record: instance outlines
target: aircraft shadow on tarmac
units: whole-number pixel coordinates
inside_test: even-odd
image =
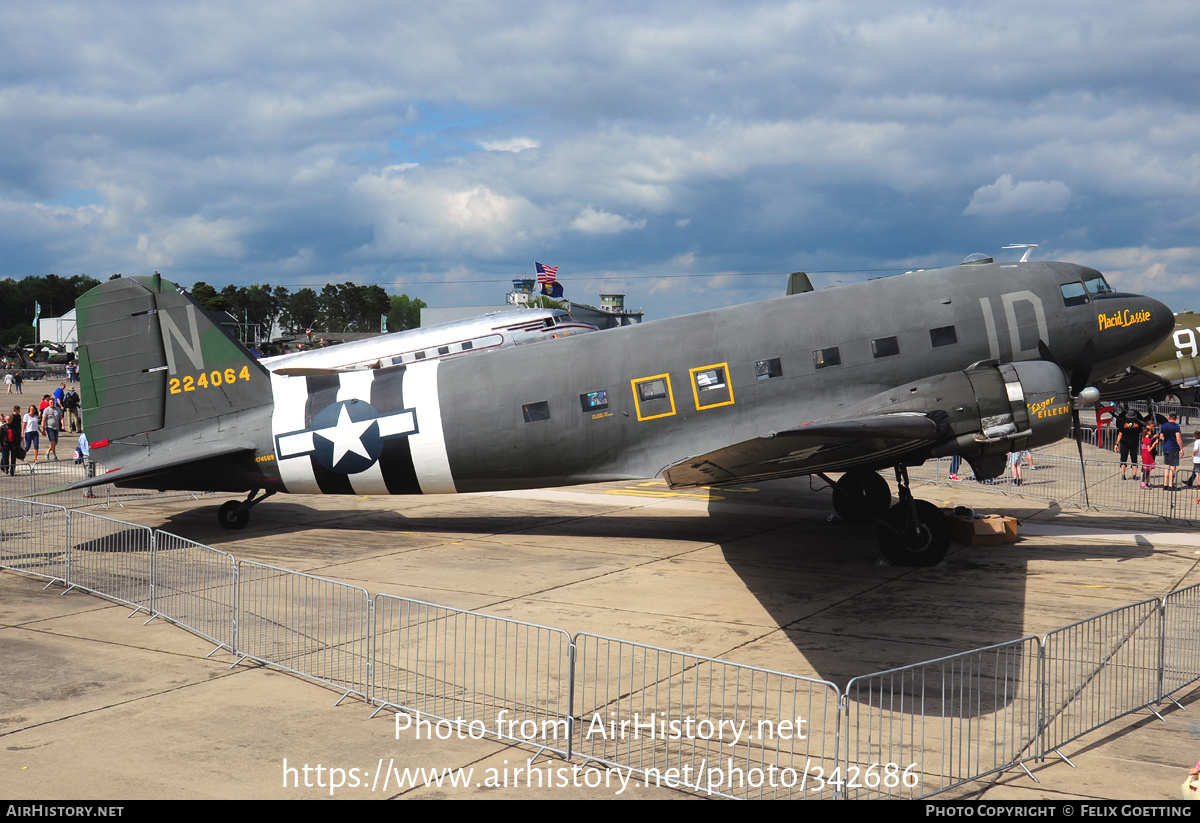
[[[319,511],[288,499],[258,508],[256,521],[244,532],[229,532],[215,525],[208,506],[170,516],[162,529],[213,546],[262,534],[270,539],[272,556],[251,559],[321,573],[321,565],[345,563],[356,555],[354,532],[377,535],[364,555],[387,553],[382,547],[398,533],[465,538],[493,535],[558,538],[566,546],[579,546],[579,539],[606,541],[676,541],[717,547],[725,562],[770,618],[761,620],[761,636],[717,656],[845,685],[853,677],[934,659],[1054,629],[1103,610],[1088,601],[1086,588],[1063,581],[1062,589],[1028,615],[1026,597],[1030,565],[1098,560],[1115,561],[1152,554],[1154,548],[1140,538],[1136,545],[1076,545],[1067,537],[1052,544],[1024,542],[996,547],[965,547],[954,543],[946,560],[934,568],[902,568],[880,563],[874,528],[827,521],[816,511],[812,519],[780,518],[726,511],[712,503],[707,513],[642,514],[635,510],[615,516],[579,516],[578,512],[540,515],[463,514],[455,517],[407,515],[385,510]],[[288,543],[282,548],[277,538],[313,529],[337,529],[345,540]],[[659,597],[644,606],[647,613],[663,613],[665,600],[677,603],[713,594],[709,591]],[[1046,509],[1036,504],[1023,513],[1020,501],[1007,501],[1004,507],[1018,517]],[[780,631],[797,654],[784,646],[786,660],[779,659]],[[1020,679],[1020,670],[1008,670],[1006,679]],[[458,547],[443,543],[436,550],[457,551]],[[683,642],[674,647],[697,654]],[[679,619],[696,618],[680,609]]]

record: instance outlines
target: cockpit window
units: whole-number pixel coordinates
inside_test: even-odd
[[[1069,307],[1087,304],[1090,301],[1087,292],[1082,284],[1078,282],[1069,282],[1071,283],[1062,284],[1061,289],[1065,306]]]
[[[1111,293],[1112,289],[1101,274],[1097,274],[1095,277],[1085,280],[1084,283],[1088,293],[1094,296],[1102,294]]]

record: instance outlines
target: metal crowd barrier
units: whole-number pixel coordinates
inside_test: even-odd
[[[853,799],[913,799],[937,793],[995,772],[1007,770],[1039,756],[1039,640],[1031,637],[852,679],[845,690],[846,723],[843,770],[847,780],[847,795]]]
[[[1165,416],[1175,413],[1181,425],[1191,425],[1192,421],[1200,419],[1200,407],[1162,403],[1152,403],[1144,401],[1133,401],[1125,404],[1130,408],[1144,415],[1153,413]]]
[[[65,581],[67,577],[68,538],[69,526],[68,512],[62,507],[32,501],[0,498],[0,567],[12,569],[36,576]]]
[[[152,614],[189,628],[197,634],[217,644],[217,648],[235,649],[235,636],[238,578],[236,559],[231,554],[161,531],[155,531],[155,579]]]
[[[75,464],[72,460],[68,459],[58,461],[31,463],[17,462],[12,475],[0,473],[0,493],[13,497],[26,497],[58,487],[71,484],[87,477],[88,464]],[[72,500],[84,500],[82,491],[40,497],[39,501],[69,507]]]
[[[153,534],[151,529],[86,512],[72,511],[69,515],[69,551],[67,559],[67,584],[71,586],[102,594],[111,599],[148,611],[152,603],[153,563]]]
[[[1200,480],[1190,487],[1185,485],[1192,476],[1190,455],[1176,473],[1175,490],[1164,489],[1164,466],[1160,455],[1150,476],[1149,488],[1141,489],[1141,466],[1135,463],[1126,465],[1124,481],[1118,454],[1084,445],[1087,491],[1086,495],[1078,456],[1073,443],[1068,448],[1060,446],[1032,452],[1032,468],[1023,456],[1018,485],[1010,466],[1001,477],[978,484],[970,475],[968,465],[964,460],[960,482],[969,483],[1001,495],[1048,500],[1065,505],[1137,513],[1185,523],[1200,519],[1200,505],[1195,502],[1200,493]],[[912,481],[943,486],[957,484],[949,480],[949,458],[940,458],[909,469]]]
[[[573,751],[589,760],[637,772],[651,785],[684,786],[710,794],[736,798],[833,798],[838,790],[834,771],[837,767],[838,688],[830,682],[589,634],[576,634],[576,727]]]
[[[353,693],[366,700],[371,601],[366,589],[331,580],[251,561],[237,560],[237,608],[235,653],[240,657],[254,659],[333,686],[344,691],[343,697]]]
[[[572,641],[563,630],[382,594],[374,596],[373,666],[369,702],[417,713],[414,723],[426,716],[434,720],[433,734],[440,734],[443,729],[528,743],[570,756]]]
[[[1169,593],[1163,600],[1163,695],[1170,695],[1200,679],[1200,583]]]
[[[1043,639],[1043,681],[1042,731],[1043,754],[1057,750],[1063,745],[1109,722],[1159,702],[1163,698],[1162,677],[1163,600],[1153,599],[1110,611],[1047,633]]]
[[[852,679],[843,692],[830,682],[584,633],[572,639],[562,630],[386,595],[371,597],[360,587],[249,561],[160,531],[43,503],[0,498],[0,566],[51,579],[150,611],[240,655],[324,683],[378,705],[401,708],[431,718],[430,733],[486,735],[526,743],[641,775],[645,782],[737,798],[921,798],[1047,754],[1119,717],[1148,708],[1200,679],[1200,584],[1090,618],[1049,633]]]
[[[148,489],[118,488],[111,483],[91,488],[47,494],[50,490],[72,484],[104,472],[106,468],[93,462],[74,463],[69,456],[58,461],[18,462],[12,475],[0,473],[0,494],[9,497],[31,497],[36,495],[39,502],[50,503],[67,508],[104,507],[119,506],[128,501],[189,496],[195,498],[207,493],[183,491],[160,491]]]

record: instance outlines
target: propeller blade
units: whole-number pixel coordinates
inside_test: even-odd
[[[1090,498],[1088,494],[1088,489],[1086,477],[1085,462],[1082,447],[1082,434],[1079,411],[1076,405],[1072,402],[1072,416],[1076,443],[1079,456],[1081,473],[1082,485],[1085,501],[1086,508],[1090,510]]]
[[[1071,391],[1073,395],[1078,395],[1087,385],[1096,354],[1096,347],[1093,340],[1089,339],[1085,345],[1076,363],[1071,375]]]
[[[1038,341],[1037,347],[1042,360],[1054,363],[1061,368],[1061,365],[1048,346],[1041,338]]]
[[[1082,446],[1082,433],[1079,409],[1076,397],[1087,385],[1095,358],[1096,348],[1093,340],[1089,338],[1083,348],[1070,376],[1071,410],[1074,435],[1079,456],[1083,491],[1086,506],[1090,509],[1090,498],[1088,494],[1084,456]],[[1061,364],[1045,342],[1039,338],[1038,351],[1042,359],[1053,363],[1062,369]]]

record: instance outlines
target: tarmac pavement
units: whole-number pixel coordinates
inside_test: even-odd
[[[1200,581],[1200,539],[1190,528],[1142,517],[1067,510],[1035,500],[999,497],[973,483],[917,488],[931,502],[1013,514],[1023,521],[1019,543],[987,548],[953,546],[946,562],[926,570],[880,565],[871,529],[830,522],[829,492],[803,478],[754,486],[675,493],[653,480],[515,493],[399,498],[277,497],[254,509],[249,527],[232,533],[218,527],[214,511],[226,497],[148,499],[96,511],[120,520],[153,526],[246,558],[349,582],[375,593],[390,593],[581,632],[586,631],[828,680],[841,685],[856,676],[1045,631]],[[409,729],[397,736],[391,712],[368,720],[371,708],[311,682],[251,663],[230,668],[231,656],[183,630],[83,593],[62,591],[17,573],[0,572],[0,796],[45,799],[392,797],[697,797],[691,792],[620,784],[618,778],[541,755],[538,768],[570,782],[606,779],[610,785],[529,788],[529,773],[512,776],[537,750],[488,740],[416,740]],[[1200,755],[1199,689],[1177,696],[1189,711],[1164,706],[1165,722],[1140,711],[1064,747],[1077,769],[1051,758],[1032,766],[1040,784],[1019,770],[972,783],[947,796],[998,799],[1175,799],[1188,768]],[[510,786],[381,788],[380,766],[473,771],[470,784],[508,773]],[[330,791],[330,768],[339,769],[346,786]]]

